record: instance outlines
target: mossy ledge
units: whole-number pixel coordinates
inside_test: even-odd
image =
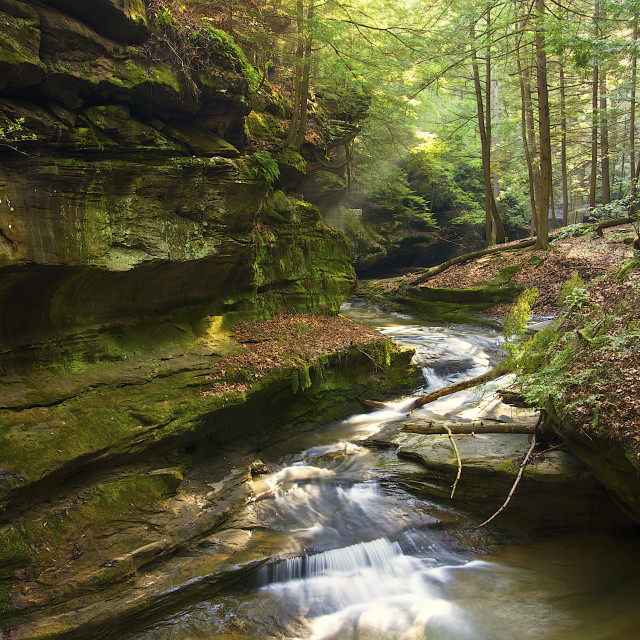
[[[96,594],[116,584],[125,593],[131,580],[141,579],[148,565],[154,565],[217,530],[247,501],[246,487],[235,497],[232,508],[188,512],[193,524],[185,528],[184,504],[174,501],[170,516],[166,505],[178,491],[190,505],[203,467],[212,479],[242,465],[263,448],[360,410],[359,397],[380,398],[414,387],[419,373],[410,363],[412,351],[400,350],[382,337],[304,361],[296,360],[249,382],[244,391],[214,392],[209,370],[200,365],[163,372],[147,381],[124,381],[88,390],[47,409],[47,428],[43,428],[41,408],[3,411],[5,446],[2,453],[4,520],[2,531],[2,607],[5,621],[17,623],[15,617],[46,619],[51,606],[60,611],[77,596]],[[83,630],[56,627],[64,637],[101,637],[92,620],[79,617]],[[31,637],[28,623],[15,627],[16,637]],[[140,608],[123,596],[122,608],[133,607],[140,614]],[[107,545],[91,546],[97,538],[109,541]],[[122,521],[134,521],[123,533]],[[74,580],[58,579],[66,574]]]
[[[631,448],[627,449],[623,443],[617,442],[604,432],[586,432],[574,423],[558,403],[549,399],[546,406],[549,422],[560,437],[590,470],[624,512],[632,518],[636,523],[640,523],[640,463],[636,454]]]

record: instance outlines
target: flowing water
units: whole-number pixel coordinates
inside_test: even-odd
[[[560,536],[537,542],[492,545],[484,538],[452,535],[452,530],[465,528],[464,517],[404,492],[394,480],[404,465],[392,453],[359,446],[358,440],[377,432],[385,424],[403,419],[412,398],[403,398],[388,404],[386,409],[352,417],[263,452],[274,473],[255,479],[254,515],[261,529],[279,534],[279,559],[265,566],[234,593],[194,604],[135,637],[139,640],[168,640],[276,638],[311,640],[635,640],[640,639],[640,566],[637,538],[614,534]],[[499,334],[489,329],[433,326],[400,316],[391,316],[350,305],[342,312],[359,321],[372,324],[399,342],[417,348],[417,361],[423,368],[425,384],[418,394],[486,371],[500,344]],[[450,420],[473,418],[479,410],[505,412],[504,404],[493,407],[487,390],[462,392],[422,408],[421,415]]]

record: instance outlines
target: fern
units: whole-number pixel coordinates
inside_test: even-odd
[[[273,183],[280,177],[280,170],[277,162],[273,159],[268,151],[261,150],[254,153],[249,159],[249,163],[247,169],[247,173],[254,178],[264,178],[268,183]]]

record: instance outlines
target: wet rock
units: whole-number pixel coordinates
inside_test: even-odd
[[[509,434],[453,435],[462,463],[461,475],[452,499],[451,493],[459,468],[455,452],[447,435],[425,435],[402,432],[402,424],[388,427],[371,439],[371,444],[379,447],[394,448],[398,458],[416,463],[420,468],[393,469],[393,480],[417,495],[438,500],[443,504],[471,514],[483,520],[492,515],[506,499],[517,476],[522,459],[530,446],[528,435]],[[627,528],[630,523],[611,501],[597,481],[584,465],[571,452],[553,451],[537,456],[525,470],[524,475],[508,507],[494,523],[498,527],[525,529],[529,532],[605,529]]]

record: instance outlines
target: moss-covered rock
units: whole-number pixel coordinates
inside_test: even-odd
[[[40,39],[40,21],[36,12],[29,4],[15,0],[4,0],[0,4],[0,21],[3,25],[0,34],[0,90],[10,90],[21,89],[40,84],[45,80],[46,74],[45,66],[39,59]]]
[[[126,616],[131,607],[139,612],[136,593],[148,567],[170,561],[177,548],[186,548],[207,537],[242,507],[248,497],[245,479],[229,497],[198,475],[196,458],[183,452],[186,447],[207,459],[207,478],[231,470],[223,458],[236,450],[245,452],[290,438],[293,434],[358,410],[358,397],[381,397],[415,385],[417,370],[408,365],[412,352],[399,352],[385,340],[284,367],[254,382],[245,393],[212,394],[206,374],[215,358],[202,357],[199,365],[182,355],[166,363],[145,381],[140,367],[102,369],[102,384],[96,388],[86,387],[49,407],[14,406],[10,412],[1,411],[0,430],[6,448],[0,464],[4,500],[16,523],[0,528],[0,539],[6,541],[0,556],[8,570],[1,576],[4,614],[14,615],[83,595],[93,602],[91,595],[131,577],[117,589],[118,598],[108,600]],[[64,491],[58,492],[59,510],[38,509],[39,498],[50,495],[65,477]],[[160,572],[158,579],[174,587],[191,581],[183,571],[179,576]],[[97,606],[93,613],[76,618],[74,625],[94,623],[106,609]],[[162,589],[143,606],[152,613],[157,597],[165,597]],[[171,498],[181,484],[190,484],[183,497]],[[17,516],[25,508],[27,496],[32,506],[30,514]],[[157,460],[154,471],[143,470],[150,460]],[[303,370],[305,383],[292,384],[294,373],[299,381]],[[202,489],[210,495],[193,499]],[[39,618],[47,619],[47,609]],[[55,610],[56,618],[64,608]]]
[[[82,0],[45,0],[45,2],[78,19],[90,26],[100,33],[112,39],[124,42],[140,42],[148,36],[148,22],[144,0],[96,0],[89,5]]]
[[[447,435],[427,435],[403,432],[402,426],[388,426],[371,438],[371,446],[395,448],[398,458],[418,463],[419,468],[397,466],[393,478],[414,493],[470,514],[484,521],[496,512],[506,500],[519,472],[522,458],[530,446],[527,435],[509,434],[486,434],[474,437],[454,438],[462,466],[459,471],[457,456]],[[508,507],[492,525],[507,530],[516,528],[531,534],[578,530],[606,530],[631,527],[631,522],[618,510],[586,467],[570,452],[553,451],[538,458],[525,468],[524,474]],[[455,494],[451,495],[455,481]]]
[[[286,136],[286,131],[281,120],[268,113],[252,111],[246,118],[246,124],[249,136],[255,138],[266,141],[275,145],[281,144],[284,140]]]
[[[551,424],[559,435],[591,471],[618,504],[636,523],[640,523],[640,463],[636,454],[621,443],[615,442],[603,432],[600,436],[592,433],[586,434],[579,426],[575,425],[558,404],[549,401],[547,408]]]

